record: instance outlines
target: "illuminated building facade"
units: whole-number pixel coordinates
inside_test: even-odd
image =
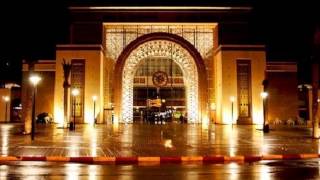
[[[183,115],[188,123],[207,123],[212,122],[222,124],[261,124],[263,120],[263,102],[260,95],[263,90],[262,82],[267,74],[266,57],[264,45],[258,45],[248,31],[248,19],[253,8],[247,7],[70,7],[71,18],[70,31],[70,43],[56,46],[56,61],[39,61],[34,70],[43,73],[46,66],[48,71],[55,73],[50,77],[54,83],[48,85],[49,91],[53,91],[50,95],[51,101],[47,101],[49,109],[43,109],[42,111],[52,112],[55,122],[63,124],[64,118],[64,81],[62,64],[64,60],[72,65],[69,81],[72,88],[78,88],[80,93],[75,99],[75,114],[77,123],[93,123],[95,117],[98,123],[130,123],[144,119],[152,113],[165,113],[170,112],[173,117],[178,114]],[[67,118],[72,116],[73,104],[70,89],[68,89]],[[91,96],[97,96],[96,105],[96,114],[92,113],[94,102]],[[28,68],[25,63],[23,70],[27,72]],[[152,102],[159,102],[159,105],[152,105]],[[234,101],[230,101],[231,96]]]

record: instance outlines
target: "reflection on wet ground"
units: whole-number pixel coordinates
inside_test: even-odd
[[[40,162],[10,162],[6,165],[0,165],[0,179],[30,179],[34,180],[41,179],[66,179],[70,180],[83,179],[124,179],[128,180],[153,179],[153,180],[166,178],[167,179],[221,179],[225,180],[242,179],[248,180],[255,179],[267,180],[276,179],[315,179],[319,178],[319,160],[309,160],[307,161],[263,161],[258,163],[248,164],[237,164],[233,163],[229,164],[190,164],[180,165],[176,164],[154,165],[90,165],[70,163],[69,164]]]
[[[0,124],[0,155],[33,155],[56,156],[179,156],[212,155],[216,154],[227,155],[244,155],[253,154],[257,155],[264,154],[284,154],[307,153],[319,153],[319,140],[311,139],[311,129],[303,127],[295,128],[297,127],[273,128],[269,133],[265,134],[254,126],[243,126],[215,125],[205,126],[194,124],[167,124],[161,125],[139,124],[99,125],[95,127],[88,125],[77,125],[76,131],[70,131],[67,129],[60,129],[52,125],[37,125],[35,141],[31,142],[29,135],[22,135],[23,128],[23,124]]]

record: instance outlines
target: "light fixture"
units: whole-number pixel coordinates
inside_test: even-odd
[[[10,101],[10,97],[8,96],[4,96],[2,97],[5,102],[9,102]]]
[[[93,123],[94,127],[96,123],[95,111],[96,107],[96,103],[97,97],[96,95],[93,95],[92,98],[94,104],[93,111]]]
[[[75,88],[72,90],[72,95],[74,96],[78,96],[80,92],[79,93],[79,89]]]
[[[32,119],[31,124],[32,122],[31,127],[31,138],[32,142],[34,140],[35,132],[35,106],[36,102],[37,86],[39,82],[40,82],[42,78],[39,75],[35,74],[34,74],[29,77],[30,84],[31,83],[34,87],[33,91],[32,106]]]
[[[213,111],[216,110],[216,104],[215,103],[211,103],[210,105],[210,109]]]
[[[230,98],[229,98],[231,102],[234,102],[235,101],[235,97],[234,96],[230,96]]]
[[[267,98],[268,94],[267,92],[263,92],[259,95],[264,99]]]
[[[31,75],[29,78],[29,81],[35,86],[40,82],[42,78],[38,75],[34,74],[35,75]]]

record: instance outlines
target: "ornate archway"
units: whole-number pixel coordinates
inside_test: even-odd
[[[186,40],[179,36],[167,33],[151,33],[138,38],[129,44],[123,51],[116,62],[114,74],[114,95],[115,117],[115,121],[119,120],[124,123],[128,123],[132,122],[133,106],[133,76],[140,61],[151,56],[166,57],[171,59],[179,65],[183,72],[184,81],[186,82],[186,96],[187,104],[188,122],[195,123],[200,123],[203,117],[207,117],[207,91],[206,70],[202,58],[195,48],[188,42]]]

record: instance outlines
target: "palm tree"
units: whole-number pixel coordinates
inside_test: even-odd
[[[68,119],[68,91],[70,87],[69,80],[69,78],[71,70],[72,64],[70,63],[68,63],[64,60],[66,59],[63,59],[62,66],[63,66],[64,80],[63,84],[64,92],[64,120],[63,127],[67,127]]]

